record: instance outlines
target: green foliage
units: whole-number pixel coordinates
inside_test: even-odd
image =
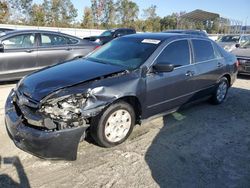
[[[6,1],[0,1],[0,23],[6,23],[6,21],[9,15],[9,9],[8,5]]]
[[[30,13],[32,9],[32,0],[9,0],[8,2],[8,6],[10,10],[10,14],[9,21],[12,23],[25,23],[29,22],[30,16],[31,16]]]
[[[91,8],[87,7],[85,7],[84,10],[83,20],[81,24],[81,27],[84,28],[92,28],[94,27],[93,20],[93,16]]]
[[[32,7],[31,14],[32,16],[30,22],[31,25],[44,26],[45,24],[45,11],[43,6],[38,4],[34,4]]]
[[[160,20],[161,30],[176,29],[177,27],[177,21],[178,19],[176,15],[172,14],[172,15],[167,16],[163,18]]]
[[[154,5],[152,5],[148,8],[143,10],[143,16],[145,20],[144,23],[143,31],[153,32],[157,32],[161,30],[161,22],[160,24],[161,19],[158,15],[157,17],[156,8],[158,8]]]
[[[74,6],[70,0],[44,0],[43,4],[42,4],[45,15],[45,24],[46,26],[61,27],[69,27],[72,22],[74,21],[77,16],[77,10]]]
[[[135,26],[135,22],[138,18],[139,10],[139,8],[137,4],[129,0],[118,0],[116,4],[117,8],[117,15],[118,23],[123,25],[125,27],[133,27]]]
[[[153,5],[143,10],[142,14],[142,18],[139,18],[139,7],[134,1],[130,0],[91,0],[91,7],[85,7],[83,10],[83,18],[81,23],[74,21],[77,16],[77,10],[72,3],[71,0],[43,0],[42,4],[33,3],[33,0],[0,0],[0,23],[27,24],[41,26],[66,27],[79,27],[91,29],[95,28],[100,29],[107,29],[117,27],[127,27],[134,28],[138,31],[151,32],[157,32],[170,29],[194,29],[205,30],[209,33],[223,33],[228,32],[230,23],[228,20],[217,19],[204,22],[200,22],[184,19],[181,16],[187,12],[173,13],[162,18],[157,15],[157,6]]]

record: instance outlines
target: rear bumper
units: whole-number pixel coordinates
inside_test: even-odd
[[[240,64],[238,69],[238,73],[241,74],[250,74],[250,63],[248,66]]]
[[[238,57],[239,64],[238,71],[239,74],[250,74],[250,58]]]
[[[25,122],[22,116],[18,114],[13,103],[13,97],[11,92],[5,106],[5,120],[7,131],[10,137],[13,141],[17,147],[25,151],[41,158],[51,159],[55,159],[74,160],[77,158],[77,151],[79,142],[83,134],[87,127],[82,126],[74,128],[69,129],[65,129],[57,131],[52,131],[44,130],[30,126]]]

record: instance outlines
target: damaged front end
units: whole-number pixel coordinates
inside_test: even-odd
[[[62,129],[76,127],[85,125],[86,126],[90,125],[89,118],[93,117],[97,115],[109,104],[118,97],[112,93],[107,91],[108,89],[104,87],[97,87],[93,89],[88,89],[86,92],[74,94],[67,94],[64,90],[60,90],[50,95],[43,100],[41,102],[39,109],[39,113],[43,114],[45,118],[44,126],[49,129]],[[50,122],[48,124],[45,122]],[[105,94],[109,93],[110,95]]]
[[[89,89],[82,93],[71,94],[67,93],[70,90],[59,90],[51,94],[39,102],[37,102],[26,96],[25,93],[21,93],[17,90],[11,91],[6,103],[6,122],[7,130],[17,147],[42,158],[55,159],[75,160],[77,156],[77,152],[78,144],[82,137],[84,136],[85,132],[90,125],[90,118],[99,114],[110,102],[114,100],[117,96],[110,94],[113,92],[107,92],[111,95],[105,95],[106,91],[104,87],[98,87],[93,89]]]

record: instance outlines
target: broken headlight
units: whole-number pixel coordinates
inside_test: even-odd
[[[57,98],[50,99],[48,100],[41,106],[40,111],[46,115],[48,115],[51,119],[56,120],[65,121],[65,122],[69,121],[73,121],[77,119],[78,118],[80,118],[82,109],[84,106],[86,102],[86,98],[84,95],[80,94],[76,94],[74,95],[70,95]]]

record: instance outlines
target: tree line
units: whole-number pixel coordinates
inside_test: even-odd
[[[70,0],[45,0],[41,3],[34,3],[33,0],[0,0],[0,23],[15,24],[20,24],[40,26],[63,27],[72,27],[92,29],[107,29],[117,27],[126,27],[133,28],[139,31],[156,32],[169,29],[196,29],[205,30],[210,33],[222,33],[226,32],[226,26],[221,26],[220,20],[213,20],[212,24],[201,22],[195,22],[183,19],[180,17],[187,12],[183,11],[178,13],[173,13],[164,17],[157,16],[157,5],[152,5],[146,9],[140,10],[138,5],[133,0],[91,0],[91,6],[83,8],[83,17],[81,21],[75,21],[78,15],[78,11],[77,9]]]

